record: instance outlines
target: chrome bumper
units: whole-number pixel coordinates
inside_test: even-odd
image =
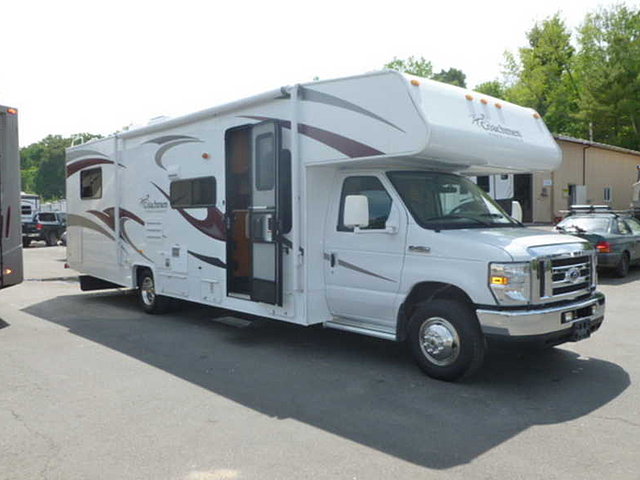
[[[483,333],[489,335],[505,337],[525,337],[551,334],[571,329],[574,323],[589,320],[593,323],[601,322],[604,315],[605,307],[604,295],[599,292],[595,292],[589,299],[574,303],[560,306],[540,309],[522,310],[498,310],[480,309],[476,311]],[[572,311],[577,318],[563,323],[563,314]]]

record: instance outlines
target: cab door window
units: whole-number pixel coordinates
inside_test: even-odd
[[[378,178],[373,176],[353,176],[345,179],[342,188],[339,216],[337,228],[338,231],[353,231],[353,228],[349,228],[344,225],[344,210],[345,200],[348,195],[363,195],[367,197],[369,209],[369,225],[361,230],[368,230],[385,229],[387,220],[390,213],[392,200],[388,193]]]

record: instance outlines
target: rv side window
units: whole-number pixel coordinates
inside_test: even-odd
[[[368,198],[369,212],[369,225],[362,229],[384,229],[391,210],[391,198],[378,178],[371,176],[356,176],[346,178],[343,184],[341,196],[339,218],[337,227],[338,231],[353,231],[353,229],[345,226],[343,222],[345,198],[349,195],[364,195]]]
[[[81,170],[80,181],[81,186],[80,191],[80,195],[81,199],[98,199],[102,197],[102,168],[94,168],[82,171]]]
[[[21,211],[22,215],[28,215],[32,214],[32,209],[30,205],[22,205],[21,207]]]
[[[270,132],[257,137],[255,150],[256,154],[256,160],[255,185],[257,190],[262,191],[268,191],[273,189],[275,185],[275,162],[274,135]]]
[[[170,189],[170,203],[172,208],[199,208],[203,207],[214,206],[216,202],[216,182],[215,177],[201,177],[199,178],[178,180],[171,182]]]

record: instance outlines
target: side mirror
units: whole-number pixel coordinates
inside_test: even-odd
[[[343,224],[347,227],[352,228],[356,227],[363,228],[369,226],[369,211],[368,198],[363,195],[348,195],[345,199]]]
[[[523,213],[522,208],[519,202],[517,201],[512,201],[512,206],[511,217],[518,221],[518,222],[522,223]]]

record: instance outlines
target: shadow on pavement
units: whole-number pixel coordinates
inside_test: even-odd
[[[640,280],[640,266],[631,266],[628,274],[626,277],[622,278],[617,277],[612,270],[598,270],[598,283],[604,285],[622,285],[630,283],[636,281]]]
[[[220,310],[183,304],[179,315],[151,316],[138,313],[135,296],[118,293],[60,296],[27,308],[25,312],[67,327],[72,333],[109,347],[209,390],[250,408],[276,418],[291,418],[380,451],[425,467],[443,469],[466,463],[532,426],[561,423],[579,418],[605,405],[624,391],[631,384],[628,374],[617,365],[600,359],[579,357],[576,353],[561,349],[539,352],[516,353],[507,351],[491,352],[479,374],[465,383],[449,384],[433,380],[425,376],[414,366],[403,345],[316,327],[307,328],[269,321],[259,321],[242,328],[211,321],[211,317],[228,315]]]

